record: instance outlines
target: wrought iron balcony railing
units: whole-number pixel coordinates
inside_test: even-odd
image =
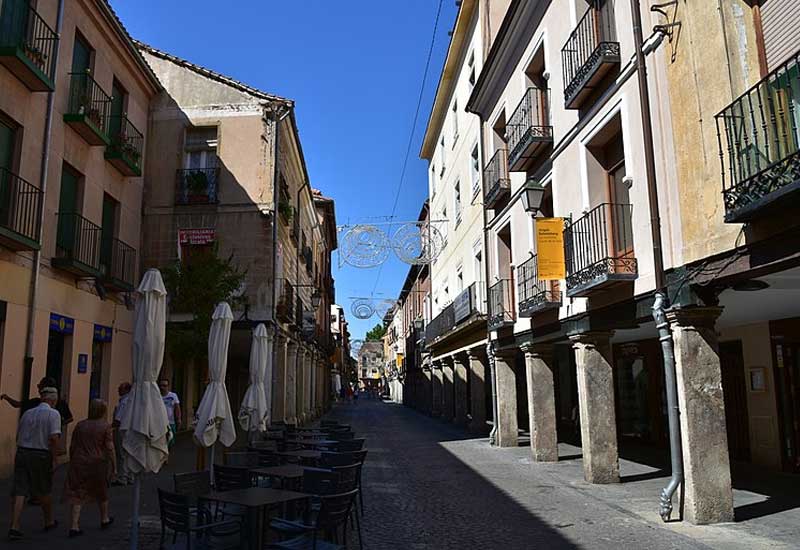
[[[514,281],[512,277],[508,279],[502,279],[493,285],[488,290],[488,315],[487,326],[488,330],[497,330],[506,326],[513,325],[516,318],[514,304]]]
[[[56,255],[52,260],[54,266],[74,273],[80,276],[100,277],[102,273],[100,263],[101,227],[74,212],[58,212],[57,221]]]
[[[723,198],[726,222],[744,222],[753,220],[772,210],[781,203],[786,204],[790,195],[796,197],[800,194],[800,51],[743,94],[716,116],[716,121],[722,171]]]
[[[475,320],[484,318],[484,311],[481,288],[483,283],[473,283],[465,289],[428,324],[424,331],[426,344],[429,344],[468,325]]]
[[[510,180],[508,172],[508,157],[506,149],[498,149],[494,155],[484,168],[483,173],[485,186],[484,207],[488,209],[494,208],[501,199],[509,194],[510,190]]]
[[[553,129],[550,122],[549,99],[549,91],[531,87],[527,91],[509,120],[506,127],[506,134],[508,138],[508,155],[509,171],[525,171],[538,154],[542,151],[547,144],[551,144],[553,140]]]
[[[191,169],[180,169],[176,171],[176,194],[175,203],[179,205],[198,204],[216,204],[218,201],[218,181],[219,169],[215,167],[213,168]]]
[[[597,86],[609,71],[620,65],[620,47],[616,34],[613,0],[592,0],[591,5],[568,39],[562,50],[563,83],[566,109],[577,109],[581,107],[586,98],[592,94]]]
[[[0,166],[0,244],[15,250],[34,250],[39,249],[41,227],[39,223],[39,218],[43,203],[43,193],[39,188]]]
[[[70,87],[67,111],[63,118],[79,135],[91,145],[107,145],[111,142],[108,133],[108,128],[112,97],[105,93],[88,71],[81,73],[70,73]]]
[[[55,56],[58,46],[58,35],[44,20],[33,7],[29,0],[6,0],[0,4],[0,62],[5,66],[32,91],[49,91],[54,89],[55,65]]]
[[[282,291],[277,306],[277,316],[282,320],[286,322],[291,322],[294,314],[295,300],[295,291],[293,286],[289,281],[284,279],[282,282]]]
[[[517,269],[518,287],[518,307],[520,317],[529,317],[536,313],[549,309],[556,308],[561,305],[562,299],[558,281],[544,281],[538,279],[538,255],[534,255]]]
[[[638,277],[638,267],[633,248],[632,205],[603,203],[569,225],[564,229],[567,297],[585,296],[595,289],[623,281],[631,281]]]
[[[123,291],[128,291],[133,290],[135,283],[135,274],[136,250],[131,246],[116,238],[110,240],[109,245],[101,247],[101,270],[104,274],[103,279],[106,285],[113,289]]]
[[[453,305],[452,303],[447,306],[435,317],[430,321],[425,330],[425,338],[426,344],[429,344],[453,329],[455,325],[455,321]]]
[[[113,116],[109,116],[110,144],[106,149],[105,158],[111,162],[124,176],[141,176],[141,165],[144,136],[130,121],[125,115]]]

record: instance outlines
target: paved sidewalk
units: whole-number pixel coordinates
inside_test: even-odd
[[[353,425],[353,430],[367,438],[368,455],[364,470],[365,516],[365,549],[451,549],[612,548],[775,548],[800,546],[800,515],[784,502],[780,513],[733,524],[699,527],[677,522],[665,525],[657,515],[658,495],[668,477],[660,470],[624,460],[620,461],[624,483],[607,486],[590,485],[583,481],[579,447],[561,446],[562,462],[544,465],[531,462],[528,447],[502,449],[490,447],[486,439],[471,439],[461,430],[399,405],[360,398],[356,404],[338,404],[331,416]],[[737,492],[738,516],[754,495]],[[794,503],[800,503],[800,495],[795,494]]]

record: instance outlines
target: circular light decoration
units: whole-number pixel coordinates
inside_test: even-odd
[[[371,300],[367,298],[359,298],[353,300],[351,304],[351,313],[358,319],[368,319],[374,315],[375,309]]]
[[[413,265],[420,265],[427,264],[434,260],[442,250],[444,241],[442,234],[434,225],[427,222],[410,222],[402,225],[395,233],[392,240],[392,245],[397,256],[406,263]]]
[[[360,224],[354,226],[346,231],[343,237],[339,242],[339,252],[345,263],[358,268],[368,268],[375,267],[385,262],[388,257],[390,248],[388,237],[384,231],[373,225]]]
[[[350,342],[350,348],[352,353],[358,354],[364,342],[363,340],[359,339],[355,339]]]
[[[375,312],[379,317],[383,317],[395,306],[396,302],[390,299],[383,299],[374,304],[373,308]]]

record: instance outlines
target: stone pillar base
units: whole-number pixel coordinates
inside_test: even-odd
[[[527,383],[529,421],[531,436],[531,451],[533,460],[539,462],[554,462],[558,461],[554,378],[550,363],[552,359],[552,348],[539,347],[522,347],[525,352]]]
[[[504,351],[495,356],[498,416],[495,420],[496,430],[496,442],[499,447],[518,447],[518,433],[516,375],[514,368],[514,362],[515,352],[509,351]]]

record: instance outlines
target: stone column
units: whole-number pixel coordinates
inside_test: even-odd
[[[278,333],[274,339],[275,353],[274,352],[275,361],[272,376],[272,422],[286,422],[286,402],[287,382],[286,377],[287,373],[286,366],[286,337]]]
[[[442,401],[443,395],[443,378],[442,361],[435,361],[432,365],[432,416],[442,416],[443,403]]]
[[[685,517],[690,523],[705,524],[733,521],[734,515],[725,412],[717,336],[714,325],[723,308],[708,307],[704,308],[676,308],[667,312],[667,317],[671,325],[675,352],[677,382],[685,479]]]
[[[266,406],[268,413],[268,421],[273,423],[274,419],[273,406],[274,401],[275,385],[274,381],[275,377],[275,364],[273,351],[274,339],[273,329],[267,329],[267,356],[266,369],[264,375]]]
[[[477,348],[469,351],[468,355],[470,384],[471,414],[472,418],[469,427],[471,432],[479,434],[486,434],[488,430],[487,422],[485,391],[485,387],[488,371],[486,353],[481,349]]]
[[[313,356],[313,352],[307,349],[303,359],[303,387],[302,385],[303,393],[303,415],[306,422],[311,421],[311,397],[310,390],[312,381],[311,364]]]
[[[518,443],[518,434],[516,374],[514,366],[516,350],[503,350],[495,352],[495,360],[497,392],[497,404],[498,414],[495,420],[496,428],[496,444],[500,447],[516,447]]]
[[[610,352],[610,341],[611,333],[581,333],[571,337],[577,368],[577,379],[584,474],[586,482],[602,484],[619,482],[619,467],[615,413],[614,386]]]
[[[297,366],[298,356],[298,344],[293,340],[288,340],[286,346],[286,381],[285,422],[288,424],[298,424],[297,395],[297,388],[298,370]]]
[[[421,393],[421,410],[428,415],[433,415],[433,395],[432,391],[433,377],[432,367],[428,366],[423,368],[423,375]]]
[[[454,407],[453,362],[451,357],[447,357],[442,360],[443,383],[442,390],[442,419],[449,422],[453,420],[454,416]]]
[[[306,398],[306,413],[309,420],[315,418],[315,406],[316,408],[314,385],[316,382],[316,352],[311,351],[307,354],[305,366],[307,372],[305,392]]]
[[[558,458],[554,378],[552,368],[553,353],[552,346],[524,346],[526,368],[529,422],[531,437],[531,451],[533,460],[539,462],[557,462]]]
[[[304,366],[305,360],[305,349],[303,345],[299,343],[297,351],[296,360],[295,392],[296,414],[298,424],[305,423],[304,404],[304,394],[303,390],[304,386],[305,370]]]
[[[454,423],[460,426],[466,426],[467,422],[467,407],[468,403],[467,386],[467,357],[465,353],[458,353],[453,358],[454,367],[453,371],[454,381]]]

